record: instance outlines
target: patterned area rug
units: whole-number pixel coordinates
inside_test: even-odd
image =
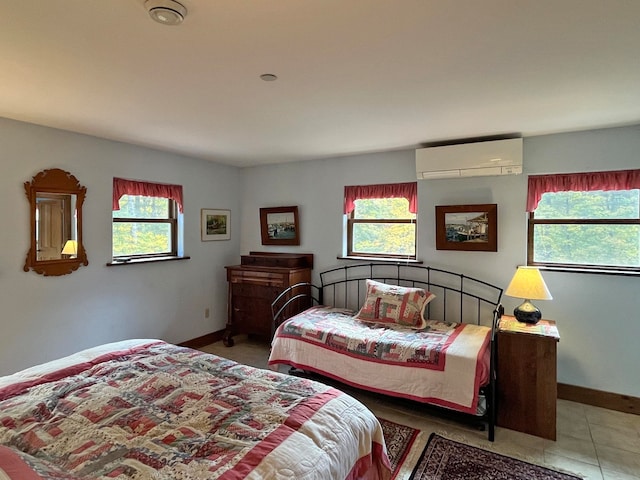
[[[406,478],[415,463],[416,459],[410,457],[417,457],[412,447],[419,446],[419,442],[415,442],[420,434],[420,430],[383,419],[378,418],[383,430],[389,458],[391,463],[393,474],[392,479],[400,480]]]
[[[465,480],[472,479],[495,480],[579,480],[580,477],[562,473],[495,453],[450,440],[433,433],[430,437],[421,457],[411,475],[410,480]]]

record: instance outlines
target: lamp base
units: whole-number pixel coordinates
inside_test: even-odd
[[[542,318],[541,311],[527,299],[523,303],[514,309],[514,316],[519,322],[531,324],[535,324]]]

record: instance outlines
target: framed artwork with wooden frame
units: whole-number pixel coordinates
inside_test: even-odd
[[[436,206],[436,250],[482,251],[497,252],[497,204],[476,204],[470,205]]]
[[[300,245],[298,207],[296,206],[285,206],[287,207],[264,208],[260,208],[261,239],[263,245]]]

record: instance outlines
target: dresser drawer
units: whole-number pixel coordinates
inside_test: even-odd
[[[232,297],[241,297],[248,301],[252,299],[257,299],[266,300],[270,304],[284,288],[277,286],[266,286],[254,284],[240,283],[232,283],[230,289],[231,287]]]
[[[229,272],[228,279],[231,284],[249,284],[278,287],[284,287],[287,283],[288,279],[288,275],[276,272],[272,272],[255,270],[230,270]]]

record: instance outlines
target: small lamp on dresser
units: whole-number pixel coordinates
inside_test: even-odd
[[[75,258],[77,256],[78,244],[77,240],[67,240],[61,252],[62,255],[68,255],[70,259],[71,258]]]
[[[514,317],[521,322],[533,324],[537,323],[542,317],[541,312],[530,300],[550,300],[553,298],[550,293],[539,270],[535,267],[523,266],[519,266],[510,283],[505,292],[507,296],[525,299],[523,303],[518,306],[514,309]]]

